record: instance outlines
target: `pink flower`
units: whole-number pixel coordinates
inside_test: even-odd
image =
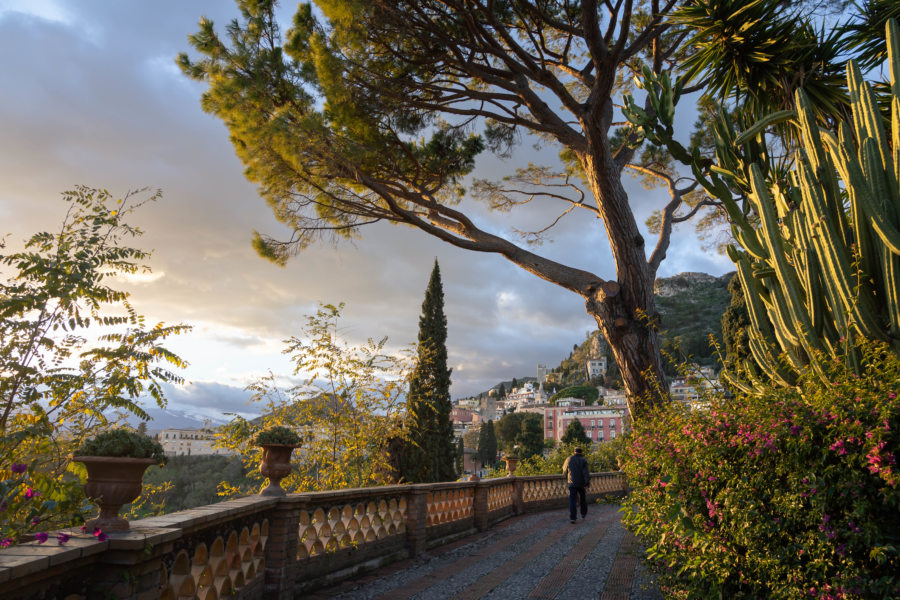
[[[60,546],[65,544],[65,543],[69,541],[70,537],[71,536],[67,534],[62,532],[58,532],[56,536],[56,540],[57,539]]]
[[[39,491],[29,487],[29,488],[26,489],[25,496],[26,499],[31,499],[41,495]]]
[[[13,542],[14,541],[10,538],[4,538],[0,539],[0,547],[9,547]]]
[[[38,544],[42,544],[46,542],[48,538],[48,534],[45,532],[39,532],[35,534],[35,540],[36,540]]]
[[[101,542],[105,541],[110,537],[106,534],[102,533],[102,529],[95,529],[94,533],[92,534]]]

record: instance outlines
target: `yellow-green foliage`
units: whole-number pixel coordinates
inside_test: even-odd
[[[355,347],[339,340],[337,326],[342,306],[322,305],[314,316],[309,316],[302,337],[289,338],[285,352],[290,355],[295,365],[294,376],[302,378],[302,383],[286,387],[271,373],[248,388],[254,393],[251,402],[262,404],[262,416],[251,421],[238,416],[220,429],[218,445],[240,453],[251,482],[246,486],[227,481],[220,482],[220,494],[226,496],[255,493],[264,478],[258,470],[262,450],[255,445],[255,436],[264,430],[279,427],[301,432],[300,449],[294,452],[292,473],[282,481],[282,487],[289,492],[329,490],[387,484],[391,482],[389,441],[401,435],[401,415],[406,384],[406,361],[383,353],[386,338]]]
[[[160,196],[131,194],[117,200],[104,190],[79,187],[62,195],[69,206],[62,225],[30,237],[20,253],[0,254],[0,450],[0,541],[12,543],[23,533],[76,523],[93,507],[84,501],[77,475],[84,477],[83,466],[69,464],[68,457],[85,439],[113,426],[112,412],[148,418],[137,399],[147,394],[163,407],[162,383],[178,383],[182,379],[165,366],[182,367],[186,364],[160,344],[168,337],[186,331],[186,326],[147,326],[129,302],[129,294],[107,285],[112,277],[147,271],[141,263],[150,255],[123,242],[141,234],[125,220],[137,207]]]

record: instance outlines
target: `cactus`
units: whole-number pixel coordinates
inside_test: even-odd
[[[887,26],[892,100],[892,127],[889,137],[872,91],[853,60],[846,67],[854,123],[841,123],[836,134],[818,127],[809,100],[801,90],[796,93],[796,112],[787,120],[799,133],[800,143],[789,186],[768,185],[758,164],[749,165],[750,192],[746,197],[759,219],[759,227],[753,226],[715,171],[701,181],[705,188],[723,202],[732,223],[732,231],[742,247],[731,246],[727,253],[736,265],[752,321],[751,346],[754,358],[770,379],[781,385],[793,385],[796,371],[815,362],[810,360],[817,352],[837,355],[851,347],[847,340],[857,336],[887,342],[894,351],[900,353],[900,121],[900,36],[893,20]],[[760,134],[764,127],[755,126],[734,141],[739,144]],[[753,368],[748,364],[749,380],[754,380]],[[748,390],[746,383],[732,382]]]
[[[798,371],[808,366],[816,367],[815,354],[841,355],[855,363],[851,340],[859,337],[886,342],[893,351],[900,353],[900,34],[894,19],[887,24],[891,109],[890,136],[871,89],[853,60],[847,64],[847,78],[852,110],[852,123],[840,123],[835,133],[819,126],[811,103],[801,89],[795,93],[795,111],[782,111],[765,117],[736,137],[726,117],[716,126],[716,164],[701,160],[696,151],[691,155],[672,138],[669,107],[679,99],[682,85],[644,75],[643,86],[657,115],[647,115],[628,97],[624,111],[640,136],[670,149],[675,157],[689,165],[706,192],[723,202],[737,245],[730,246],[727,253],[736,266],[751,318],[750,344],[755,364],[746,361],[740,374],[729,382],[748,393],[760,382],[759,373],[778,385],[793,386]],[[789,178],[767,175],[777,170],[771,154],[767,152],[763,132],[773,124],[793,128],[800,142]]]

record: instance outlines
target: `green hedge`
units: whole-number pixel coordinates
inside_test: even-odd
[[[772,390],[763,395],[712,401],[708,410],[666,409],[635,427],[628,450],[626,471],[633,490],[623,510],[625,522],[647,545],[647,556],[669,598],[900,598],[900,497],[897,464],[900,421],[900,362],[894,354],[866,346],[864,375],[855,376],[838,363],[819,364],[829,383],[807,371],[796,390]]]

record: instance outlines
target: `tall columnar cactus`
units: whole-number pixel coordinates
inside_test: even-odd
[[[841,354],[842,346],[851,361],[855,360],[849,340],[859,337],[887,342],[895,352],[900,352],[900,35],[893,19],[887,25],[892,123],[890,137],[872,91],[853,60],[847,65],[847,78],[852,107],[852,123],[840,123],[835,133],[819,126],[811,102],[801,90],[795,94],[796,109],[768,115],[735,138],[733,125],[725,115],[716,125],[716,158],[713,164],[675,142],[671,116],[681,95],[682,83],[654,77],[647,69],[639,83],[650,97],[653,115],[642,110],[633,99],[627,98],[624,112],[639,137],[668,148],[675,158],[690,166],[706,192],[720,200],[727,211],[736,243],[727,252],[736,265],[752,323],[749,339],[755,363],[746,360],[743,373],[730,382],[748,392],[758,377],[758,364],[766,378],[785,386],[794,385],[797,370],[816,362],[809,360],[814,353]],[[767,148],[762,132],[775,125],[793,128],[801,142],[789,177],[780,177],[781,165]]]
[[[727,252],[737,267],[752,323],[749,339],[754,358],[769,378],[782,385],[792,385],[796,371],[810,363],[813,352],[837,354],[848,338],[859,336],[887,342],[900,353],[900,42],[896,22],[888,23],[888,41],[891,82],[892,119],[890,137],[869,85],[863,79],[859,67],[851,60],[847,69],[853,116],[852,124],[840,123],[836,133],[818,127],[810,101],[802,91],[796,92],[796,112],[776,116],[796,127],[802,142],[788,186],[769,185],[757,164],[748,165],[751,192],[746,196],[760,221],[754,226],[715,171],[702,180],[706,189],[723,201],[740,247],[730,246]],[[738,145],[757,135],[773,118],[768,118],[736,139]],[[750,380],[756,374],[749,364]]]

